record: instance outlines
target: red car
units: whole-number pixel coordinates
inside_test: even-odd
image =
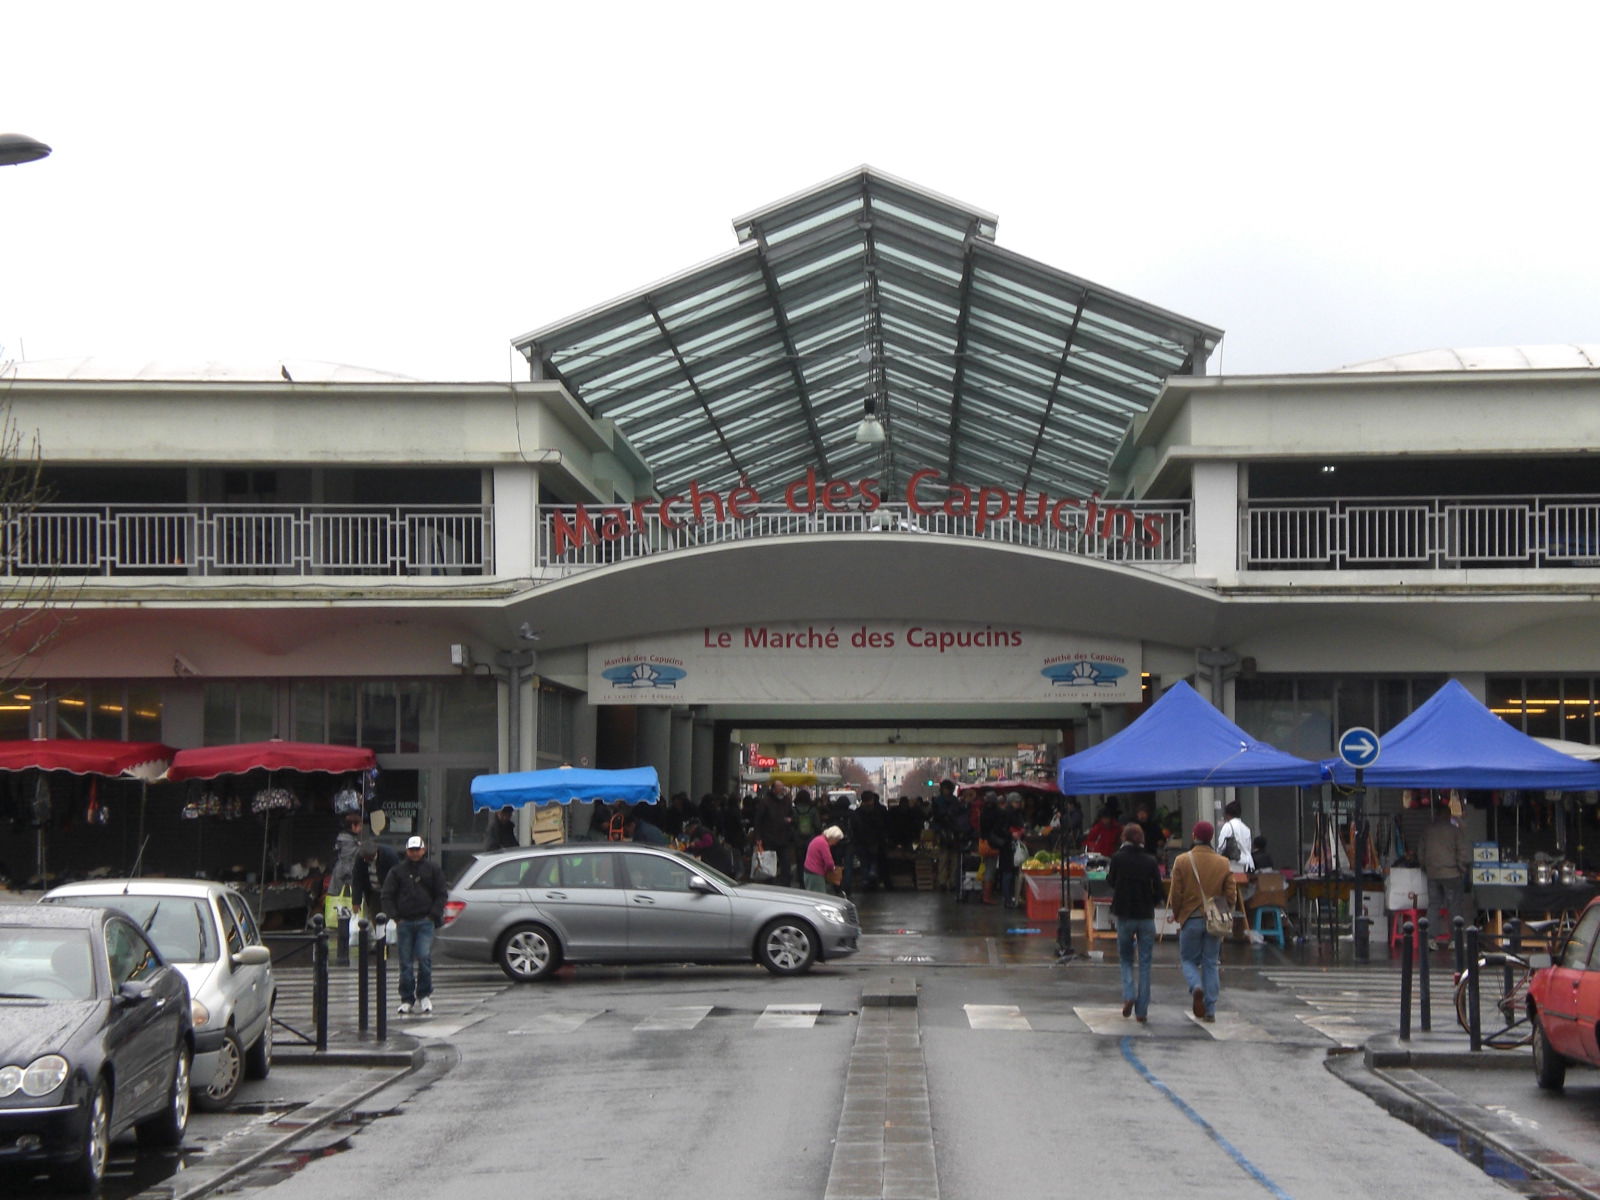
[[[1569,1064],[1600,1066],[1600,940],[1600,898],[1589,903],[1553,965],[1536,971],[1530,980],[1528,1000],[1534,1032],[1533,1057],[1536,1080],[1541,1089],[1556,1090],[1562,1089]]]

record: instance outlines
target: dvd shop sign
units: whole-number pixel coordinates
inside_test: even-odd
[[[1124,505],[1103,501],[1097,492],[1086,498],[1053,496],[1046,492],[944,481],[937,470],[923,469],[912,474],[898,499],[914,518],[941,515],[971,521],[974,534],[981,536],[989,526],[1006,522],[1049,527],[1064,532],[1084,529],[1102,538],[1148,547],[1160,546],[1166,538],[1166,514],[1137,512]],[[550,511],[551,553],[555,558],[582,547],[648,533],[653,524],[669,530],[698,525],[722,524],[750,519],[771,497],[745,483],[723,491],[692,481],[681,493],[623,504]],[[814,470],[780,490],[778,501],[791,513],[872,513],[892,501],[878,478],[866,477],[856,481],[818,478]]]

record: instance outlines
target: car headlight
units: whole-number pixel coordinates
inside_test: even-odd
[[[828,905],[814,905],[815,910],[823,920],[842,925],[847,924],[846,915],[842,909]]]
[[[15,1093],[21,1087],[24,1073],[21,1067],[14,1065],[7,1065],[0,1069],[0,1098],[7,1097]]]
[[[210,1015],[208,1008],[196,998],[191,1005],[193,1027],[199,1029],[208,1023]]]
[[[45,1096],[59,1088],[69,1074],[69,1066],[66,1060],[59,1055],[52,1054],[39,1057],[20,1073],[20,1086],[24,1094],[33,1097]]]

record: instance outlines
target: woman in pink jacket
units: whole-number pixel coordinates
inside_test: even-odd
[[[829,891],[830,875],[836,870],[831,847],[845,837],[840,826],[831,825],[814,837],[808,845],[803,864],[804,885],[806,890],[825,893]]]

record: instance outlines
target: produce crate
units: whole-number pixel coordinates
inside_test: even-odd
[[[1024,872],[1028,919],[1040,921],[1056,920],[1061,904],[1061,878],[1058,872],[1047,872],[1032,873]]]

